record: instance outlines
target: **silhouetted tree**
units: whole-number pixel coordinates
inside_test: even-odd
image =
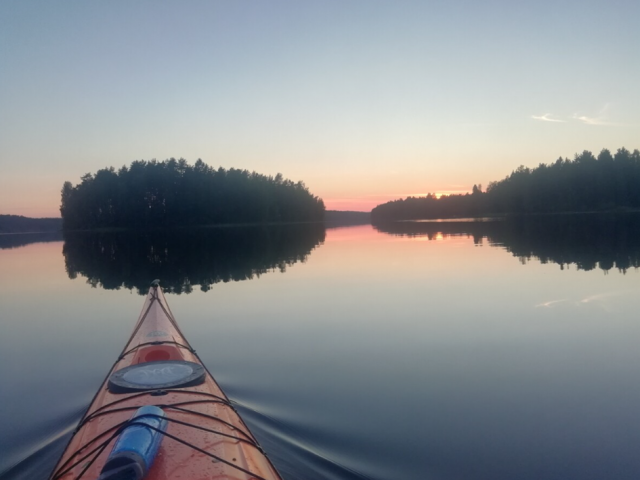
[[[0,234],[9,233],[31,233],[54,232],[59,232],[61,229],[62,223],[59,218],[33,218],[15,215],[4,215],[0,214]]]
[[[575,155],[574,160],[560,158],[548,165],[541,163],[537,168],[519,167],[503,180],[490,182],[485,193],[479,185],[474,185],[471,194],[442,196],[438,199],[431,195],[419,198],[409,197],[379,205],[372,210],[372,219],[404,220],[408,219],[460,217],[499,214],[521,214],[640,209],[640,151],[635,149],[632,153],[621,147],[614,156],[604,148],[596,158],[589,150]]]
[[[128,168],[124,166],[116,172],[112,167],[100,170],[94,175],[89,173],[83,176],[80,183],[74,187],[69,181],[64,183],[61,194],[61,212],[64,229],[83,229],[125,227],[162,227],[241,223],[320,221],[323,217],[325,209],[323,201],[309,192],[304,183],[284,180],[280,173],[275,178],[244,170],[219,168],[215,170],[199,159],[191,166],[183,159],[177,160],[173,158],[161,162],[155,161],[134,161]]]

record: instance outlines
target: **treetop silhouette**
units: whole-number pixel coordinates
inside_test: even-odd
[[[237,169],[213,168],[198,159],[192,167],[185,160],[172,158],[164,161],[135,161],[128,167],[124,166],[117,171],[113,167],[100,170],[94,174],[88,173],[81,178],[81,182],[74,186],[68,181],[64,183],[61,194],[61,212],[64,230],[76,229],[150,227],[165,227],[249,223],[317,221],[323,220],[325,208],[323,201],[310,193],[302,181],[295,183],[278,174],[274,177]]]
[[[442,196],[438,198],[430,194],[425,197],[409,197],[379,205],[372,210],[372,221],[484,216],[491,215],[598,211],[640,209],[640,150],[631,151],[621,147],[613,156],[609,150],[603,149],[596,158],[589,150],[575,155],[573,160],[559,158],[552,164],[540,164],[535,168],[520,166],[504,179],[490,183],[484,193],[480,185],[474,185],[472,194]]]

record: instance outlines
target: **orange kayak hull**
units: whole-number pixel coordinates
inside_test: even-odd
[[[155,284],[150,289],[131,337],[94,398],[51,476],[51,480],[98,479],[119,434],[139,407],[153,405],[162,408],[168,421],[158,452],[143,480],[203,480],[208,479],[231,480],[281,480],[280,476],[230,402],[182,334],[171,312],[160,287]],[[187,386],[169,384],[160,388],[127,389],[114,383],[118,378],[127,378],[126,372],[142,364],[148,369],[158,365],[193,365],[204,375]]]

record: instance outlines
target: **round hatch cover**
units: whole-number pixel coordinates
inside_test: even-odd
[[[129,366],[113,373],[109,379],[108,384],[109,391],[113,393],[121,393],[193,386],[203,383],[205,378],[205,369],[200,365],[192,362],[173,360],[164,360],[143,363]]]

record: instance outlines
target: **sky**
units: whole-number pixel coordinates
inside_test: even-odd
[[[582,152],[640,148],[640,3],[636,0],[541,0],[534,2],[495,0],[321,0],[86,1],[4,0],[0,3],[0,213],[38,217],[59,216],[60,192],[64,180],[79,183],[81,175],[111,166],[118,168],[135,160],[184,158],[191,164],[199,158],[214,167],[239,168],[301,181],[331,209],[368,211],[377,204],[411,195],[462,193],[505,177],[520,165],[532,167]]]

